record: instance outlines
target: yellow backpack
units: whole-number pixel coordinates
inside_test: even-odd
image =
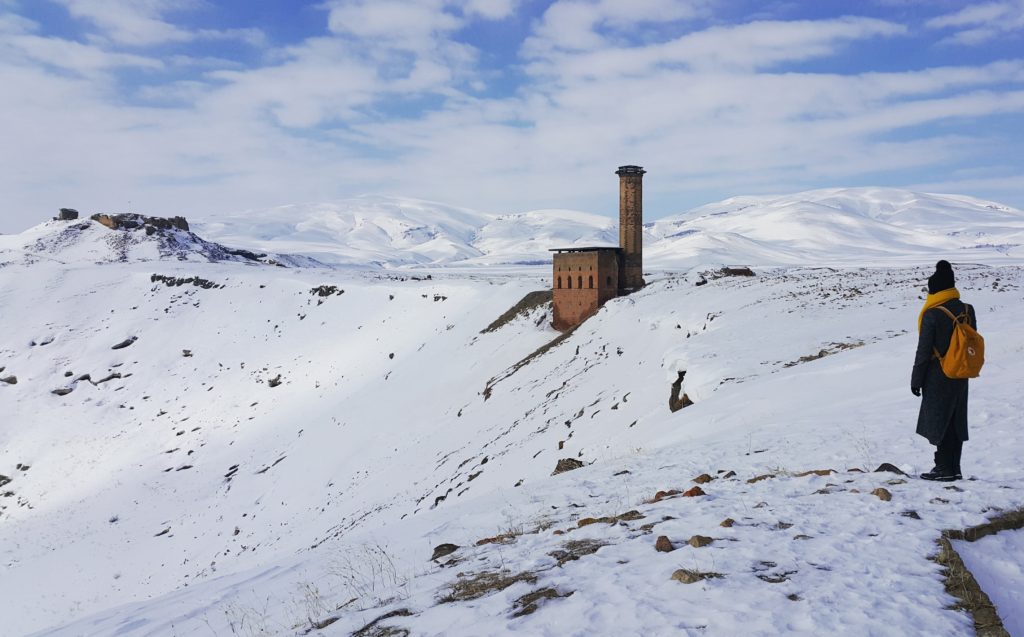
[[[942,370],[945,376],[952,379],[966,379],[978,377],[984,362],[984,339],[970,324],[967,305],[959,316],[954,316],[946,307],[936,306],[953,320],[954,326],[949,347],[945,356],[940,356],[938,350],[933,348],[935,353],[935,357],[939,359]]]

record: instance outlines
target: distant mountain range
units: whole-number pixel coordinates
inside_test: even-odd
[[[617,219],[583,212],[556,209],[497,215],[416,199],[384,196],[365,196],[333,202],[294,205],[225,214],[208,220],[193,220],[194,233],[177,231],[117,233],[92,222],[48,222],[19,234],[0,237],[0,261],[43,259],[109,261],[144,260],[252,260],[299,266],[383,267],[521,265],[549,263],[549,248],[618,244]],[[967,196],[928,194],[888,188],[835,188],[778,196],[738,196],[645,224],[645,265],[655,268],[684,269],[704,264],[789,265],[822,264],[889,264],[942,258],[964,262],[1013,262],[1024,259],[1024,211]]]

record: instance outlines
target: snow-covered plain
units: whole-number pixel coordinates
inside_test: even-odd
[[[978,524],[994,511],[1021,507],[1024,349],[1019,248],[965,250],[955,262],[960,290],[976,306],[989,349],[984,376],[971,386],[971,440],[965,447],[966,480],[948,486],[871,470],[887,461],[912,474],[930,468],[931,446],[913,433],[918,402],[908,387],[922,287],[938,253],[958,251],[948,218],[914,250],[863,253],[833,218],[826,245],[777,248],[804,261],[752,262],[744,252],[680,252],[681,267],[652,266],[645,290],[611,302],[560,344],[516,367],[557,335],[543,306],[490,333],[480,331],[529,291],[549,287],[549,266],[477,266],[400,269],[283,268],[254,263],[137,259],[20,258],[24,243],[6,236],[0,247],[0,303],[5,319],[0,351],[0,378],[16,375],[18,384],[0,383],[0,473],[12,479],[0,488],[0,622],[5,634],[86,635],[295,634],[322,624],[315,634],[347,635],[393,611],[362,635],[608,634],[612,635],[961,634],[970,630],[970,617],[952,610],[933,556],[940,530]],[[963,230],[1005,247],[1022,225],[1020,212],[986,208],[1006,221]],[[758,276],[700,279],[720,262],[755,264]],[[674,413],[667,408],[671,385],[684,370],[683,390],[696,404]],[[781,245],[756,223],[729,245]],[[657,491],[689,489],[706,472],[705,496],[653,499]],[[343,252],[247,245],[214,237],[227,245],[317,256]],[[688,585],[670,578],[679,568],[718,575]],[[587,466],[551,477],[558,459],[577,458]],[[847,193],[848,209],[884,209]],[[447,542],[460,548],[432,562],[432,549]],[[667,554],[653,549],[662,534],[677,547]],[[571,241],[578,232],[553,227],[550,236]],[[536,612],[515,617],[537,590]],[[686,544],[696,534],[714,539],[699,549]],[[825,252],[842,268],[814,265]],[[880,487],[892,493],[888,502],[871,493]],[[970,219],[953,204],[942,210]]]

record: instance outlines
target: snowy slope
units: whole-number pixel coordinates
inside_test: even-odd
[[[884,474],[852,472],[890,461],[911,472],[930,468],[930,447],[912,433],[917,402],[906,389],[925,268],[789,268],[695,285],[697,275],[654,274],[646,290],[612,302],[562,343],[519,368],[516,364],[554,337],[542,307],[491,334],[478,333],[527,291],[548,286],[545,265],[501,275],[484,268],[471,272],[361,273],[169,262],[99,266],[38,263],[0,269],[0,307],[32,308],[31,318],[6,325],[0,348],[0,376],[17,375],[17,385],[0,384],[6,419],[0,430],[0,473],[12,478],[0,503],[2,624],[16,635],[295,634],[314,622],[338,618],[317,634],[345,635],[390,611],[406,611],[381,623],[408,627],[415,634],[761,634],[884,633],[894,626],[941,635],[961,633],[970,621],[949,607],[937,566],[927,560],[940,529],[978,523],[990,509],[1024,505],[1019,461],[1024,335],[1017,327],[1024,273],[1019,266],[958,266],[960,287],[979,310],[982,331],[996,346],[972,392],[972,437],[964,456],[969,479],[952,490]],[[523,580],[475,600],[441,603],[461,576],[505,570]],[[512,618],[517,598],[544,587],[572,596],[544,601],[534,614]],[[649,501],[658,490],[688,488],[701,472],[715,476],[703,497]],[[685,370],[682,390],[697,404],[675,413],[667,409],[670,384]],[[680,567],[719,573],[722,577],[690,585],[669,580]],[[432,548],[446,541],[460,546],[447,569],[429,560]],[[218,287],[169,286],[152,275],[211,280]],[[583,518],[621,515],[633,509],[644,517],[578,527]],[[556,460],[576,458],[591,466],[551,477]],[[652,549],[659,534],[681,547],[666,555]],[[715,538],[710,547],[684,546],[694,533]],[[837,475],[797,477],[811,469],[836,469]],[[879,486],[892,491],[891,503],[869,494]],[[475,546],[478,540],[504,534],[502,541]],[[771,338],[750,338],[754,324]]]
[[[884,188],[849,188],[821,190],[773,197],[736,197],[646,224],[644,255],[648,267],[684,269],[707,263],[741,263],[753,265],[896,264],[943,258],[990,263],[1019,261],[1024,253],[1024,213],[1003,205],[962,196],[928,194]],[[264,251],[305,254],[330,263],[382,266],[495,265],[547,263],[551,247],[618,244],[617,220],[588,213],[558,210],[493,215],[421,200],[397,197],[370,196],[328,203],[290,206],[226,215],[198,226],[201,233],[223,243]],[[665,212],[649,209],[645,212],[650,219]]]
[[[89,218],[73,221],[47,221],[18,234],[0,236],[0,267],[16,264],[31,264],[43,262],[70,264],[99,263],[116,263],[170,260],[208,262],[231,262],[309,267],[323,267],[321,263],[309,257],[278,254],[254,253],[204,240],[191,231],[172,228],[148,228],[144,225],[131,229],[111,229]]]
[[[928,194],[881,188],[848,188],[819,190],[776,197],[738,197],[650,223],[651,238],[646,249],[649,260],[664,267],[732,259],[736,262],[766,265],[791,264],[888,264],[940,258],[989,262],[1018,260],[1024,257],[1024,213],[1002,205],[962,196]]]

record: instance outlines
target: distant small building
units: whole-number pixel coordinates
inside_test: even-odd
[[[642,266],[642,178],[646,171],[638,166],[620,166],[616,173],[620,178],[620,220],[619,229],[620,243],[619,247],[607,246],[560,248],[553,248],[553,326],[560,330],[570,329],[592,315],[608,300],[643,287]]]
[[[59,215],[53,219],[55,220],[66,221],[70,221],[77,220],[79,216],[79,212],[77,210],[68,208],[59,208]]]

